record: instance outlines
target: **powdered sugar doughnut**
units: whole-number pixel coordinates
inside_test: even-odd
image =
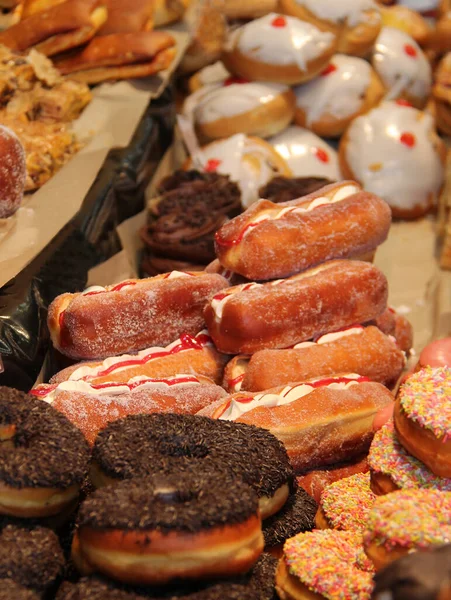
[[[432,72],[431,67],[424,53],[412,37],[396,28],[384,27],[377,39],[372,56],[372,65],[380,77],[387,91],[386,100],[393,100],[403,98],[418,108],[423,108],[430,94],[432,82]]]
[[[321,498],[315,520],[318,529],[326,529],[330,528],[339,530],[352,531],[364,531],[369,511],[372,507],[376,497],[370,488],[370,477],[369,473],[359,473],[349,477],[347,477],[329,485],[322,491]]]
[[[227,69],[240,76],[251,80],[264,81],[270,81],[288,84],[295,84],[310,80],[325,67],[336,48],[336,41],[333,33],[320,31],[317,27],[293,17],[286,17],[275,13],[271,13],[263,17],[246,24],[232,32],[223,55],[223,61]]]
[[[435,204],[443,182],[446,150],[443,143],[435,132],[433,118],[428,114],[421,112],[414,108],[398,102],[384,102],[378,107],[354,120],[342,138],[339,150],[340,166],[345,177],[359,181],[365,189],[378,195],[388,202],[395,217],[408,218],[415,218],[424,214]]]
[[[229,78],[221,85],[210,88],[202,88],[194,94],[201,95],[192,111],[193,120],[200,137],[211,139],[224,138],[237,133],[242,133],[264,137],[268,137],[277,133],[287,127],[293,118],[295,101],[293,93],[288,87],[281,84],[249,82],[235,78]],[[189,97],[187,103],[191,102]]]
[[[241,201],[245,209],[259,198],[259,189],[271,180],[274,176],[280,175],[291,176],[291,171],[284,159],[276,152],[272,146],[263,140],[255,137],[249,137],[243,134],[237,134],[227,139],[214,142],[204,146],[194,158],[204,171],[229,175],[232,181],[238,183],[242,193]]]
[[[14,132],[5,126],[0,125],[0,218],[6,218],[15,213],[21,204],[25,187],[26,177],[26,167],[25,152],[21,142]]]
[[[371,471],[371,488],[376,494],[381,495],[400,489],[410,489],[415,488],[434,489],[451,492],[451,479],[437,477],[422,463],[406,451],[397,438],[392,419],[376,433],[371,445],[368,460]]]
[[[337,37],[339,52],[359,56],[365,56],[372,46],[381,28],[381,18],[377,4],[372,0],[313,0],[281,0],[281,8],[284,13],[295,16],[304,21],[311,23],[323,31],[328,31]]]
[[[337,54],[319,76],[312,81],[296,88],[296,105],[295,120],[298,125],[308,128],[318,135],[326,137],[340,136],[353,119],[374,107],[382,98],[384,94],[384,88],[379,78],[369,64],[363,59]]]
[[[312,532],[302,533],[288,540],[284,546],[284,556],[280,562],[276,575],[276,589],[280,597],[284,599],[324,598],[328,600],[335,600],[342,598],[357,600],[369,600],[373,586],[372,580],[374,569],[363,550],[361,534],[357,532],[326,530],[322,531],[318,530]]]
[[[294,177],[323,177],[334,181],[342,179],[339,166],[338,156],[335,150],[328,144],[316,135],[306,129],[296,126],[290,126],[286,130],[269,140],[270,144],[274,147],[277,152],[286,162]]]

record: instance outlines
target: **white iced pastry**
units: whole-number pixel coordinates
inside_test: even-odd
[[[354,27],[361,23],[369,22],[376,18],[380,20],[380,15],[375,17],[372,11],[378,11],[378,5],[372,0],[296,0],[297,4],[303,7],[319,19],[323,20],[330,21],[336,24],[341,24],[346,22],[349,27]]]

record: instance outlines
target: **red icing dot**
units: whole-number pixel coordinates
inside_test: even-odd
[[[336,71],[337,69],[336,65],[335,65],[332,63],[331,63],[321,72],[321,76],[326,76]]]
[[[208,172],[215,172],[218,168],[220,165],[222,161],[218,159],[209,159],[206,164],[205,167],[205,171]]]
[[[225,80],[223,85],[225,86],[229,86],[235,84],[242,84],[249,83],[249,80],[244,78],[237,77],[233,77],[233,76]]]
[[[410,148],[414,147],[416,143],[416,139],[414,135],[413,134],[409,132],[404,132],[400,137],[400,141],[405,145]]]
[[[399,99],[395,101],[397,102],[396,103],[401,106],[412,107],[412,104],[408,101],[404,99]]]
[[[285,17],[281,16],[277,16],[279,17],[274,18],[271,24],[274,27],[281,28],[285,27],[287,23]]]
[[[417,57],[417,52],[416,48],[412,45],[411,44],[407,44],[404,46],[404,50],[406,54],[410,57],[415,58]]]
[[[318,159],[319,160],[324,163],[328,163],[330,160],[328,153],[324,150],[320,148],[315,148],[314,147],[313,152]]]

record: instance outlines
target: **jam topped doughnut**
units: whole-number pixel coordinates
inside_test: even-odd
[[[260,500],[260,508],[263,519],[275,513],[282,507],[294,485],[294,474],[284,447],[270,432],[256,427],[222,421],[214,421],[206,417],[169,414],[131,416],[112,423],[98,435],[93,452],[94,464],[92,474],[96,487],[117,480],[144,476],[158,472],[176,473],[195,467],[200,470],[226,469],[256,489]]]
[[[373,586],[372,582],[373,566],[363,552],[361,533],[356,532],[325,530],[300,534],[286,542],[284,548],[284,557],[281,561],[276,575],[276,588],[282,599],[325,598],[329,600],[337,600],[337,598],[345,598],[351,600],[369,600]]]
[[[377,569],[381,568],[410,552],[430,548],[448,543],[451,538],[451,493],[434,490],[426,490],[414,489],[397,491],[377,498],[369,514],[366,529],[363,537],[365,550]]]
[[[355,531],[360,531],[364,530],[369,511],[374,503],[376,497],[370,488],[370,477],[369,473],[360,473],[343,479],[331,484],[324,489],[322,493],[319,508],[315,519],[317,527],[321,529],[331,528],[340,530]]]
[[[2,387],[0,391],[0,514],[27,517],[40,517],[58,514],[77,499],[82,482],[87,474],[90,454],[88,445],[80,431],[63,416],[46,403],[13,389]]]
[[[0,199],[0,219],[9,217],[16,212],[22,201],[26,180],[26,165],[25,152],[21,142],[14,132],[10,129],[2,125],[0,125]]]
[[[441,477],[451,477],[451,367],[442,367],[440,368],[427,368],[412,375],[404,384],[401,389],[395,406],[394,417],[395,428],[400,442],[410,453],[421,461],[437,475]]]
[[[394,428],[393,421],[390,421],[376,433],[371,444],[368,460],[371,471],[371,488],[376,494],[381,495],[400,489],[421,488],[434,489],[451,492],[451,479],[438,477],[431,472],[424,464],[407,452],[398,440]]]
[[[163,584],[178,578],[199,579],[245,573],[254,565],[264,546],[257,493],[240,479],[235,479],[224,470],[212,470],[201,473],[192,469],[169,476],[159,475],[128,480],[97,490],[85,500],[79,511],[77,534],[81,559],[95,570],[125,582],[136,584]]]
[[[27,527],[22,525],[15,525],[0,521],[0,580],[9,579],[25,587],[41,592],[50,588],[62,572],[65,563],[63,554],[56,534],[51,530],[38,526]],[[16,595],[10,595],[10,599],[16,599]]]

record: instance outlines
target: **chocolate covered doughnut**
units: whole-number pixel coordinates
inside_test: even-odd
[[[24,587],[10,579],[0,579],[0,600],[39,600],[39,596],[31,590]]]
[[[253,426],[189,415],[163,414],[130,416],[112,423],[99,434],[93,449],[93,461],[92,478],[97,487],[119,480],[140,477],[155,473],[179,473],[189,469],[206,470],[226,468],[235,477],[243,480],[254,488],[258,494],[262,518],[266,518],[282,507],[294,485],[294,473],[283,445],[268,431]]]
[[[323,187],[332,183],[329,179],[321,177],[304,177],[292,178],[281,176],[277,176],[259,190],[260,197],[271,201],[275,203],[285,202],[306,196],[317,191]]]
[[[11,388],[0,387],[0,514],[24,517],[43,517],[58,514],[71,505],[77,498],[83,481],[87,474],[90,455],[89,447],[82,434],[68,419],[46,403]]]
[[[131,479],[98,490],[86,499],[79,511],[75,548],[79,555],[78,562],[117,580],[138,585],[165,584],[180,578],[193,580],[246,573],[258,560],[264,546],[257,494],[250,486],[223,469],[200,472],[193,469],[184,472]]]

